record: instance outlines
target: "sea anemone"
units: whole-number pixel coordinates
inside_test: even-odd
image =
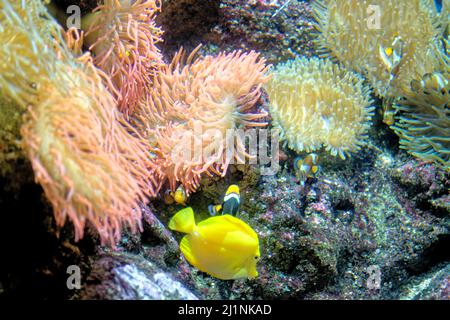
[[[57,225],[63,226],[67,216],[75,226],[75,240],[82,238],[86,221],[90,222],[99,232],[102,243],[113,245],[119,238],[123,223],[129,225],[134,232],[140,225],[141,214],[138,203],[145,201],[145,191],[149,189],[145,181],[140,182],[138,177],[144,177],[146,168],[145,161],[147,154],[143,146],[139,147],[139,142],[130,136],[120,122],[118,116],[111,107],[115,106],[112,96],[97,81],[80,70],[67,70],[72,80],[64,79],[60,80],[73,83],[73,89],[66,92],[56,89],[53,85],[44,91],[46,97],[37,106],[31,106],[21,129],[24,148],[33,166],[36,181],[40,183],[53,206]]]
[[[98,230],[102,243],[114,246],[125,224],[135,231],[141,227],[141,215],[140,204],[147,196],[154,196],[156,192],[147,177],[155,170],[149,160],[145,140],[139,139],[136,132],[122,117],[116,107],[115,100],[103,84],[107,79],[106,75],[95,68],[88,54],[76,60],[63,40],[63,31],[48,14],[40,1],[24,1],[12,3],[2,0],[0,14],[0,39],[4,45],[1,49],[7,62],[0,64],[0,92],[20,107],[27,110],[23,117],[20,131],[22,136],[22,148],[32,164],[36,181],[42,185],[46,196],[53,206],[56,223],[61,227],[68,217],[74,225],[76,241],[82,237],[85,225],[88,221]]]
[[[424,75],[421,79],[411,81],[410,88],[407,95],[397,101],[394,107],[396,111],[396,123],[392,127],[399,136],[401,147],[419,159],[435,161],[442,164],[449,169],[450,165],[450,58],[449,45],[448,40],[444,39],[441,43],[443,46],[438,51],[440,54],[442,65],[439,71]]]
[[[0,50],[2,61],[0,65],[0,87],[1,93],[17,101],[19,107],[36,101],[36,96],[40,89],[42,77],[52,78],[56,71],[58,63],[48,61],[68,60],[69,53],[64,48],[64,42],[60,27],[48,13],[41,1],[29,1],[11,2],[3,0],[0,3],[0,39],[2,43]]]
[[[17,104],[3,96],[0,96],[0,177],[5,177],[8,175],[15,176],[16,180],[18,175],[14,173],[16,162],[23,157],[19,142],[20,138],[20,127],[22,123],[22,114],[27,110],[24,108],[20,108]]]
[[[247,154],[245,150],[244,137],[229,130],[263,126],[268,124],[259,120],[268,115],[263,111],[254,110],[254,106],[261,94],[261,87],[267,80],[265,61],[256,52],[245,53],[238,51],[228,54],[222,53],[215,57],[210,56],[195,58],[196,50],[184,61],[184,53],[181,49],[169,65],[164,66],[156,77],[146,99],[141,102],[134,116],[134,124],[153,148],[154,152],[153,160],[162,173],[161,182],[168,180],[171,191],[175,190],[179,181],[183,185],[188,195],[199,187],[201,174],[224,176],[231,161],[235,159],[243,162]]]
[[[351,0],[346,1],[316,0],[313,4],[319,32],[317,42],[323,50],[323,55],[335,58],[347,67],[359,72],[368,79],[377,94],[386,99],[383,105],[385,120],[400,138],[401,148],[421,159],[436,161],[448,166],[450,145],[449,118],[448,108],[449,102],[448,88],[449,74],[448,41],[445,37],[448,30],[448,6],[444,4],[441,10],[436,10],[434,0],[367,1]]]
[[[155,12],[161,11],[159,1],[151,0],[138,0],[134,1],[120,0],[105,0],[103,4],[97,7],[94,12],[84,17],[82,21],[82,29],[86,31],[84,40],[93,54],[94,64],[108,74],[115,87],[114,94],[120,110],[125,113],[131,113],[137,102],[144,94],[150,84],[156,68],[163,63],[161,54],[156,44],[161,41],[162,32],[154,23]]]
[[[32,102],[36,102],[36,96],[40,88],[41,78],[43,74],[50,77],[54,72],[54,64],[47,64],[45,59],[57,59],[55,48],[62,42],[59,25],[49,18],[46,9],[39,0],[19,3],[6,1],[0,1],[0,40],[2,44],[0,48],[1,62],[0,69],[0,174],[11,173],[16,160],[24,156],[19,144],[20,136],[20,128],[23,122],[22,116],[27,110],[27,105]]]
[[[376,94],[385,98],[397,97],[403,95],[402,88],[409,88],[410,80],[419,78],[428,73],[432,73],[439,63],[433,53],[434,42],[444,32],[448,17],[444,11],[440,14],[435,10],[433,0],[401,0],[397,1],[375,0],[348,0],[344,1],[328,0],[314,0],[313,7],[315,12],[316,26],[319,32],[316,42],[322,50],[322,57],[333,57],[345,66],[365,76],[374,88]],[[394,55],[399,55],[398,60],[391,63],[387,60],[397,57]],[[400,47],[397,52],[391,53],[397,43]]]
[[[372,101],[370,97],[370,89],[363,83],[363,79],[358,75],[334,63],[330,60],[298,58],[277,66],[270,81],[266,86],[270,101],[270,111],[273,121],[273,126],[280,130],[280,137],[286,140],[290,148],[298,152],[304,151],[311,152],[324,146],[330,153],[343,159],[351,152],[358,150],[365,140],[373,110]]]

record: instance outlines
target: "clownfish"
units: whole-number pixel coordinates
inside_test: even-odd
[[[180,243],[180,249],[183,254],[189,263],[201,271],[205,272],[214,277],[225,280],[245,278],[252,279],[258,276],[256,265],[260,257],[259,240],[255,231],[247,224],[241,220],[228,214],[211,217],[196,224],[193,211],[191,207],[187,207],[176,213],[169,222],[169,229],[188,234],[183,237]]]
[[[215,216],[222,210],[222,215],[227,214],[231,214],[229,215],[235,216],[239,210],[240,204],[240,193],[238,185],[230,185],[227,190],[224,197],[222,204],[216,205],[209,205],[208,210],[211,216]]]
[[[165,203],[166,204],[170,205],[174,203],[175,202],[173,197],[172,194],[173,192],[170,191],[170,189],[166,189],[163,194],[163,199]]]
[[[314,177],[315,175],[319,170],[319,166],[318,164],[319,158],[316,154],[312,153],[303,158],[297,157],[294,161],[294,167],[296,174],[297,177],[302,185],[304,185],[305,181],[309,178]]]
[[[396,36],[392,42],[392,46],[386,47],[380,45],[379,50],[380,57],[387,70],[391,74],[391,78],[395,77],[398,73],[400,62],[403,56],[404,43],[400,36]]]
[[[389,74],[389,80],[387,86],[383,95],[387,96],[390,89],[392,83],[397,76],[399,72],[401,63],[404,53],[404,43],[399,35],[396,35],[392,43],[392,46],[386,47],[379,45],[379,53],[381,61],[384,65]],[[391,115],[387,115],[388,118]]]
[[[184,206],[186,205],[187,197],[184,187],[180,184],[178,188],[177,188],[175,192],[170,192],[170,195],[174,200],[177,204],[181,204]]]

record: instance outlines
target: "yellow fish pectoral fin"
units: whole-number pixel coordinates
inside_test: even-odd
[[[197,268],[199,268],[199,264],[197,259],[196,259],[194,254],[193,254],[191,245],[186,235],[185,237],[183,237],[180,243],[180,249],[185,257],[191,265],[192,265]]]
[[[188,234],[192,232],[195,226],[195,222],[194,213],[191,207],[187,207],[177,212],[172,218],[169,223],[169,227],[171,230],[180,231],[178,232],[188,233]]]
[[[319,166],[313,166],[311,170],[313,174],[316,174],[319,168],[317,167]]]
[[[258,272],[256,268],[256,263],[254,263],[247,266],[244,266],[240,268],[237,268],[236,272],[232,277],[232,279],[241,279],[245,278],[250,279],[254,279],[258,277]]]
[[[246,268],[240,268],[237,273],[233,275],[232,279],[239,279],[248,278],[248,276],[249,276],[247,271]]]
[[[254,262],[253,260],[247,268],[248,279],[253,279],[257,278],[259,274],[257,270],[256,263],[256,259]]]

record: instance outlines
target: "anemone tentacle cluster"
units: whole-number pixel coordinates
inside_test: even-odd
[[[397,112],[396,123],[392,127],[399,136],[400,140],[401,148],[405,149],[410,153],[420,159],[435,161],[442,164],[450,171],[450,60],[450,56],[442,51],[443,59],[446,63],[446,67],[442,71],[424,75],[421,79],[411,81],[410,93],[397,101],[394,107]]]
[[[94,67],[88,54],[76,60],[64,41],[64,32],[52,17],[48,15],[46,9],[40,1],[27,1],[13,2],[2,0],[0,4],[0,34],[2,55],[8,59],[7,63],[0,64],[0,94],[13,100],[18,107],[27,109],[21,123],[22,147],[33,167],[36,181],[42,185],[46,196],[53,206],[56,223],[61,227],[68,217],[74,225],[76,239],[82,238],[86,222],[91,223],[99,233],[102,243],[112,245],[119,239],[123,226],[128,225],[133,231],[141,227],[141,212],[138,205],[148,196],[155,193],[145,176],[153,170],[149,160],[145,143],[129,134],[134,130],[123,118],[117,109],[115,100],[103,83],[106,75]]]
[[[367,1],[352,0],[346,1],[316,0],[313,4],[319,33],[316,42],[323,50],[323,55],[333,57],[346,66],[364,75],[372,85],[376,94],[385,99],[384,106],[388,121],[386,121],[400,138],[400,144],[403,149],[420,159],[436,161],[448,167],[450,143],[448,100],[449,60],[448,44],[449,6],[444,2],[442,8],[438,11],[433,0]]]
[[[161,54],[155,45],[160,40],[161,30],[153,23],[154,13],[160,9],[160,2],[152,0],[125,1],[107,0],[95,12],[84,19],[84,33],[71,29],[65,32],[49,14],[41,1],[19,1],[0,0],[0,51],[7,60],[0,65],[0,94],[13,102],[7,107],[24,114],[17,123],[20,128],[22,152],[30,160],[35,176],[53,207],[56,222],[61,227],[68,218],[74,224],[76,241],[82,237],[87,222],[95,227],[103,244],[114,246],[124,226],[129,226],[133,231],[141,228],[141,203],[157,195],[162,185],[168,181],[172,191],[182,182],[188,194],[197,188],[202,174],[225,174],[232,158],[246,158],[243,138],[239,137],[227,145],[226,130],[267,125],[261,120],[268,113],[253,109],[261,93],[261,87],[268,79],[266,62],[255,52],[246,53],[238,52],[211,57],[194,58],[195,52],[185,60],[182,49],[170,65],[163,64]],[[173,158],[172,149],[181,141],[179,137],[192,138],[192,146],[209,151],[220,150],[217,157],[183,161]],[[222,136],[218,139],[209,133],[215,128]],[[83,42],[88,45],[90,52],[83,53]],[[204,133],[199,136],[193,132],[197,127]]]
[[[345,1],[325,0],[314,0],[313,5],[316,21],[316,27],[319,31],[316,42],[321,49],[323,57],[332,57],[347,67],[365,76],[373,87],[376,94],[386,98],[401,95],[403,88],[409,89],[409,84],[412,79],[434,71],[438,62],[432,52],[435,41],[445,31],[447,15],[444,11],[440,14],[435,10],[433,0],[402,0],[396,1],[374,0],[349,0]],[[392,70],[383,62],[380,52],[391,47],[397,38],[402,44],[401,61],[394,79],[391,80]]]
[[[156,44],[161,41],[162,30],[157,27],[154,21],[155,15],[161,9],[159,0],[147,0],[127,1],[121,0],[106,0],[91,13],[84,17],[82,27],[86,32],[84,41],[93,54],[94,64],[108,74],[114,85],[114,95],[118,101],[119,110],[125,113],[131,113],[139,100],[143,97],[152,80],[158,66],[163,64],[162,56]]]
[[[277,66],[270,81],[266,86],[270,99],[270,112],[273,119],[273,127],[280,129],[280,137],[286,140],[290,148],[298,152],[304,151],[309,152],[319,149],[323,146],[332,154],[344,159],[351,153],[359,149],[364,143],[373,113],[372,101],[370,97],[371,91],[363,82],[361,77],[341,66],[335,64],[330,60],[298,58]]]
[[[196,190],[199,186],[202,174],[224,176],[230,163],[234,158],[243,161],[247,155],[243,138],[239,135],[232,141],[227,138],[227,130],[265,126],[266,122],[260,120],[268,115],[265,111],[254,111],[254,107],[261,94],[261,86],[268,81],[266,61],[255,52],[245,53],[238,51],[228,54],[222,53],[215,57],[209,56],[195,58],[196,50],[184,61],[184,53],[181,49],[171,63],[163,67],[155,78],[154,83],[147,96],[140,104],[133,115],[134,123],[139,131],[147,140],[155,152],[153,159],[162,174],[156,179],[164,183],[167,179],[171,190],[176,190],[178,182],[182,184],[188,194]],[[232,131],[231,140],[236,136]],[[201,154],[194,154],[197,149]],[[187,150],[188,154],[183,153]]]

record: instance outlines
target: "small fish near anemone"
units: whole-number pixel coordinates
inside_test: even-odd
[[[172,199],[176,202],[174,203],[180,204],[184,206],[186,206],[186,202],[188,198],[185,190],[183,186],[184,185],[179,185],[175,192],[170,192],[170,196],[174,198]]]
[[[308,155],[304,158],[298,157],[294,160],[294,165],[295,173],[302,186],[303,184],[304,186],[306,179],[314,177],[319,170],[319,158],[317,154],[313,153]]]
[[[420,80],[415,79],[411,81],[411,94],[399,100],[394,104],[394,108],[397,113],[395,125],[390,126],[400,138],[400,148],[405,150],[409,153],[418,158],[427,161],[434,161],[441,164],[450,171],[450,111],[449,107],[450,103],[450,62],[447,67],[449,71],[443,72],[436,72],[424,75]]]
[[[224,197],[222,204],[216,205],[212,205],[212,204],[208,206],[209,215],[213,216],[217,215],[220,211],[224,214],[229,214],[234,216],[238,213],[240,205],[240,193],[238,185],[230,185],[227,190]]]
[[[256,265],[260,257],[259,242],[256,232],[247,224],[241,220],[228,214],[207,218],[196,225],[193,209],[189,207],[181,210],[169,221],[169,228],[176,231],[187,233],[180,242],[180,248],[189,263],[201,271],[205,272],[217,278],[224,280],[238,279],[245,278],[252,279],[258,276]]]

